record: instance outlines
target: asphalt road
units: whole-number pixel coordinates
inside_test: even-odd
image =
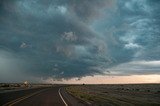
[[[5,93],[1,93],[0,96],[0,106],[84,106],[85,104],[73,97],[67,94],[65,90],[62,86],[57,86],[55,87],[45,88],[41,88],[26,90],[11,92]]]

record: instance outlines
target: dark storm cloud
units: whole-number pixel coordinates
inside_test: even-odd
[[[98,0],[92,0],[92,2],[88,0],[45,0],[47,1],[39,0],[2,0],[0,3],[0,50],[1,62],[4,64],[3,60],[16,60],[14,64],[7,62],[6,67],[11,65],[14,68],[6,68],[6,76],[11,74],[13,70],[18,70],[21,76],[26,75],[29,77],[42,78],[54,77],[52,78],[67,78],[80,77],[97,74],[102,74],[107,69],[123,63],[129,62],[133,60],[146,60],[151,61],[160,59],[159,55],[160,51],[159,43],[160,39],[159,34],[160,34],[159,27],[159,6],[158,1],[136,0],[127,1],[105,0],[100,1]],[[134,69],[131,74],[138,73]],[[17,68],[17,64],[20,64],[21,68]],[[8,52],[10,56],[6,55],[3,55]],[[151,48],[154,51],[150,51]],[[1,67],[0,70],[4,70]],[[1,71],[2,74],[5,71]]]

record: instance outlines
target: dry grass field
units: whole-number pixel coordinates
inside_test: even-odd
[[[114,84],[111,84],[107,85],[82,85],[70,86],[66,88],[67,91],[74,96],[93,105],[100,106],[117,106],[121,105],[122,106],[160,106],[160,84],[124,84],[118,85]]]
[[[19,90],[33,88],[41,87],[45,87],[54,86],[51,84],[35,84],[37,83],[33,84],[29,84],[19,83],[0,83],[0,93],[3,92],[8,91]]]

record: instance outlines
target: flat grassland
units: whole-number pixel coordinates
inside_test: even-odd
[[[120,106],[118,105],[125,106],[160,106],[160,84],[109,84],[104,85],[100,84],[101,85],[76,85],[70,86],[66,88],[67,92],[68,92],[72,95],[82,100],[91,104],[91,105],[102,106]]]
[[[34,83],[36,84],[31,84],[17,83],[0,83],[0,93],[2,93],[8,91],[20,90],[25,89],[35,88],[44,87],[49,87],[54,85],[51,84],[44,84],[36,83],[38,84]]]

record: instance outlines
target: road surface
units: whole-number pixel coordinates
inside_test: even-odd
[[[88,105],[83,102],[79,100],[78,100],[72,96],[68,94],[67,93],[64,88],[65,87],[60,86],[56,86],[56,87],[45,88],[41,88],[25,90],[13,92],[4,93],[0,93],[0,106],[83,106]]]

